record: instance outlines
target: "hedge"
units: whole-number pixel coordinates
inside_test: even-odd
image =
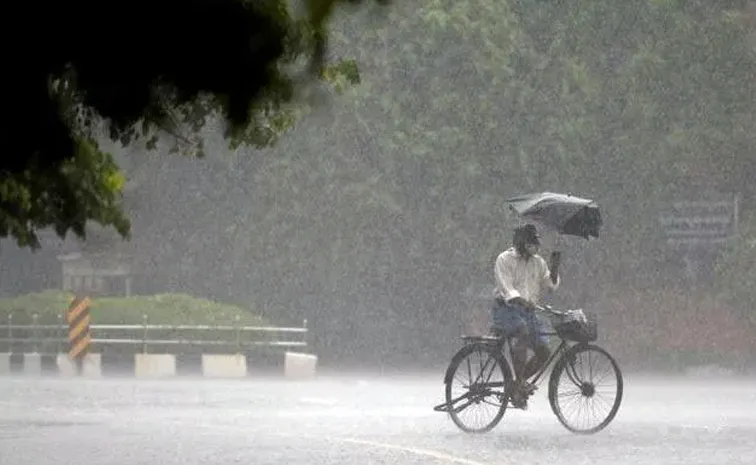
[[[237,306],[215,302],[202,298],[197,298],[184,294],[160,294],[149,296],[117,297],[99,297],[91,298],[90,310],[93,324],[142,324],[143,315],[147,315],[149,324],[192,325],[228,325],[236,323],[236,317],[239,316],[239,323],[247,325],[262,325],[267,324],[262,318],[251,311]],[[8,315],[13,314],[13,324],[25,324],[32,321],[32,315],[36,313],[40,323],[55,323],[59,317],[64,318],[65,312],[75,296],[70,293],[54,290],[18,296],[14,298],[0,298],[0,320],[4,323]]]

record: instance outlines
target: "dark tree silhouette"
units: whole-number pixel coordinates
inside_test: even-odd
[[[264,115],[293,98],[293,75],[283,67],[308,57],[316,78],[324,74],[327,19],[341,0],[305,0],[306,17],[294,18],[289,12],[287,0],[132,0],[121,4],[90,0],[46,0],[5,5],[2,17],[6,19],[0,33],[3,50],[5,93],[1,130],[5,153],[0,164],[0,237],[13,236],[20,245],[37,247],[36,230],[52,226],[61,237],[71,230],[83,237],[85,222],[92,220],[128,235],[129,224],[120,209],[120,179],[117,165],[92,142],[99,131],[125,144],[160,131],[175,132],[178,126],[201,127],[208,113],[217,112],[227,123],[226,134],[231,136],[247,127],[255,116]]]

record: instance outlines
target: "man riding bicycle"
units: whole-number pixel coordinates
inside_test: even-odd
[[[515,373],[515,386],[511,402],[515,408],[527,409],[527,399],[535,390],[535,386],[526,381],[532,376],[546,363],[550,354],[548,346],[548,337],[540,334],[548,330],[542,321],[538,319],[534,311],[544,290],[553,290],[559,287],[560,281],[558,270],[560,259],[560,252],[552,252],[549,266],[538,253],[540,245],[539,236],[534,225],[528,224],[514,229],[513,246],[497,256],[494,269],[496,285],[494,293],[495,301],[492,310],[493,330],[497,333],[517,339],[512,348],[512,356]],[[533,349],[535,355],[527,361],[527,348]]]

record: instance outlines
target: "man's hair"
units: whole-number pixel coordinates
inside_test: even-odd
[[[538,234],[536,228],[533,224],[526,224],[526,225],[517,227],[515,228],[513,238],[513,244],[517,249],[524,248],[526,245],[533,244],[539,245],[540,243]]]

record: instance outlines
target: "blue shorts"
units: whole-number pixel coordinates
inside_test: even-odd
[[[513,336],[524,330],[531,336],[529,341],[532,347],[540,345],[548,345],[549,341],[549,336],[543,333],[548,332],[550,328],[546,323],[539,319],[536,313],[528,310],[519,305],[504,304],[496,299],[491,310],[492,315],[493,327],[502,332],[509,337]]]

